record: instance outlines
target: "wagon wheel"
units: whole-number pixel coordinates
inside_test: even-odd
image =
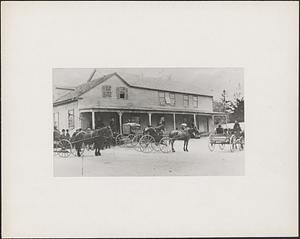
[[[168,137],[163,137],[160,141],[159,143],[160,151],[164,153],[168,153],[171,152],[170,138]]]
[[[233,152],[237,149],[236,139],[235,135],[232,135],[230,138],[230,151]]]
[[[134,147],[139,144],[139,141],[142,136],[143,135],[138,134],[134,136],[131,141],[131,146]]]
[[[129,134],[124,140],[124,144],[128,147],[132,146],[132,139],[133,139],[135,135],[133,134]]]
[[[240,139],[239,137],[238,143],[239,141],[238,148],[241,152],[244,148],[244,139],[242,136]]]
[[[215,147],[215,142],[212,140],[213,134],[210,134],[209,137],[208,147],[211,152],[214,151]]]
[[[140,147],[142,152],[147,153],[152,152],[153,150],[153,145],[155,142],[154,138],[150,135],[146,135],[142,136],[139,142]]]
[[[138,134],[140,135],[135,135],[133,139],[132,140],[131,144],[133,148],[137,151],[141,152],[141,148],[139,142],[141,138],[143,135]]]
[[[72,151],[72,145],[69,140],[63,139],[58,142],[57,149],[57,154],[61,157],[65,158],[69,157]]]
[[[214,151],[215,147],[215,143],[213,141],[209,141],[208,146],[208,147],[211,152]]]
[[[53,151],[55,155],[57,155],[59,150],[59,141],[54,141],[53,147]]]
[[[122,136],[123,135],[119,134],[115,137],[115,141],[116,145],[119,145],[120,146],[122,142]]]
[[[160,150],[160,141],[162,138],[162,136],[159,137],[159,136],[155,138],[154,139],[154,143],[152,145],[153,150],[157,152],[161,151]]]
[[[223,144],[222,142],[220,145],[219,143],[219,148],[222,150],[224,150],[225,146],[224,142]]]

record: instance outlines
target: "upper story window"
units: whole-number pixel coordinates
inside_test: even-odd
[[[174,93],[164,92],[159,92],[159,97],[160,105],[170,105],[174,106],[175,104],[175,95]]]
[[[196,109],[198,106],[198,97],[197,96],[193,96],[193,105]]]
[[[164,92],[158,92],[159,96],[159,99],[160,105],[165,105],[166,101],[165,103],[165,97]]]
[[[68,128],[70,129],[74,129],[75,125],[74,118],[74,109],[70,110],[68,110]]]
[[[124,100],[126,99],[127,101],[128,97],[128,88],[124,87],[117,87],[117,91],[116,89],[117,94],[117,98],[120,99],[124,99]]]
[[[103,97],[111,97],[112,95],[112,90],[110,85],[103,85],[102,88],[103,93]]]
[[[187,95],[182,96],[185,98],[183,98],[184,102],[182,103],[184,103],[184,107],[188,107],[189,105],[189,96]]]

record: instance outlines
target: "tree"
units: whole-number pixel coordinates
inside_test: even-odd
[[[240,91],[240,86],[239,86],[234,94],[234,99],[233,101],[227,100],[228,98],[226,91],[224,89],[219,100],[214,100],[213,103],[213,111],[216,112],[223,112],[229,115],[229,120],[227,123],[230,122],[235,122],[233,121],[237,120],[240,122],[244,122],[244,99]],[[225,118],[224,116],[215,116],[215,124],[222,124],[226,123],[226,119]]]
[[[236,120],[240,122],[244,122],[244,98],[242,97],[240,98],[235,98],[235,99],[232,105],[233,107],[233,111],[230,115],[229,117],[231,122],[232,122]]]

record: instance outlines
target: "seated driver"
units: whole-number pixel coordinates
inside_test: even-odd
[[[181,125],[181,129],[184,130],[187,126],[187,124],[186,123],[182,123]]]

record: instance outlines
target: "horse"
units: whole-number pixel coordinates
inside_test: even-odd
[[[101,149],[102,149],[104,144],[106,144],[106,142],[112,142],[113,137],[113,133],[110,127],[111,126],[107,126],[99,129],[94,130],[92,134],[92,136],[94,140],[95,156],[101,156],[100,148]]]
[[[95,154],[95,156],[101,156],[100,149],[104,149],[103,148],[104,143],[108,140],[111,140],[112,136],[112,132],[109,126],[105,127],[103,127],[87,133],[82,131],[79,132],[74,136],[72,138],[73,143],[75,141],[74,145],[77,152],[77,156],[79,157],[81,156],[80,152],[83,145],[83,143],[87,145],[91,145],[94,144]]]
[[[176,140],[182,140],[184,141],[183,150],[186,152],[188,152],[188,143],[190,139],[192,134],[195,133],[199,133],[196,127],[192,127],[192,128],[187,127],[182,130],[174,130],[169,133],[170,142],[172,147],[172,152],[175,152],[173,145]]]

